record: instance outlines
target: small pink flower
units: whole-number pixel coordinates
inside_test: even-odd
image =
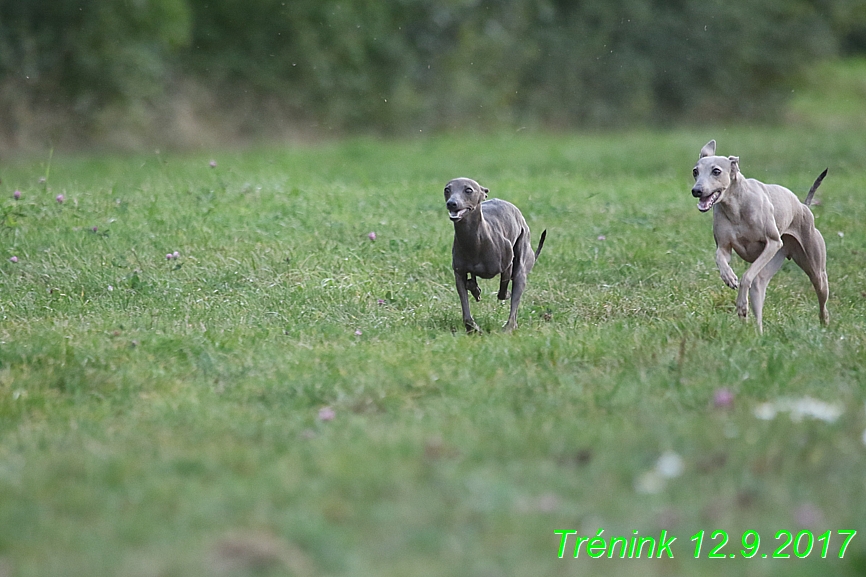
[[[65,201],[65,196],[62,194],[60,194],[56,196],[56,201],[61,204]]]
[[[174,251],[171,256],[172,256],[172,258],[176,260],[177,259],[181,256],[180,255],[178,251]]]
[[[217,163],[215,160],[211,160],[209,163],[209,165],[211,168],[215,168],[217,167]]]
[[[98,231],[98,227],[97,226],[93,226],[91,230],[92,230],[93,233],[96,233]]]
[[[604,235],[599,235],[597,238],[597,240],[601,241],[605,241],[606,240],[606,236]]]
[[[385,305],[386,303],[387,302],[383,299],[378,299],[377,302],[378,305]]]
[[[170,261],[173,257],[173,255],[172,253],[168,253],[167,255],[166,253],[166,259]]]
[[[354,335],[360,337],[362,335],[362,331],[359,329],[357,330],[355,330]]]
[[[13,256],[9,258],[9,261],[13,263],[17,263],[18,261],[18,260],[17,256]]]
[[[327,406],[319,409],[318,416],[319,420],[324,421],[330,421],[334,419],[336,415],[334,410],[331,407]]]
[[[19,200],[21,196],[21,191],[19,190],[15,190],[13,194],[14,201],[15,200]]]
[[[730,408],[733,404],[735,397],[734,393],[730,389],[724,388],[720,388],[715,391],[713,397],[713,405],[717,408]]]
[[[375,232],[370,232],[367,236],[371,241],[375,241],[377,237]]]
[[[816,528],[820,526],[824,523],[824,516],[822,510],[812,503],[807,502],[799,506],[794,512],[794,521],[798,527],[805,527]]]

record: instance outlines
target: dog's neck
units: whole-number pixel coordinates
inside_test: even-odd
[[[487,224],[483,217],[481,205],[480,204],[470,211],[459,221],[454,223],[455,233],[455,241],[459,245],[467,252],[472,251],[479,248],[484,237],[489,235],[487,228]]]
[[[723,212],[730,214],[739,210],[742,182],[746,179],[740,172],[736,178],[732,179],[729,185],[722,195],[718,202],[715,204],[714,209],[718,208]]]

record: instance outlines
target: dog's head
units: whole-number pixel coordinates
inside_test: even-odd
[[[699,159],[693,170],[695,181],[692,191],[693,196],[700,199],[696,207],[702,212],[706,212],[711,208],[721,199],[732,183],[739,175],[739,158],[734,156],[725,157],[715,156],[716,144],[715,140],[712,140],[701,149]]]
[[[443,190],[450,219],[456,223],[463,219],[466,214],[476,209],[487,197],[488,189],[480,185],[474,180],[467,178],[458,178],[450,181]]]

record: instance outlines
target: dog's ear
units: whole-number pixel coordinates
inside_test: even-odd
[[[484,193],[484,198],[486,199],[488,195],[489,191],[489,189],[485,187],[481,186],[483,187],[480,187],[482,192]]]
[[[716,146],[716,140],[711,140],[701,149],[699,159],[704,157],[711,156],[715,154]]]
[[[739,157],[733,156],[729,156],[728,158],[731,164],[731,180],[735,179],[739,173]]]

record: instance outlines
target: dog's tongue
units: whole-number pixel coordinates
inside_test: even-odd
[[[711,208],[714,195],[711,195],[706,197],[699,200],[697,207],[701,212],[706,212]]]

